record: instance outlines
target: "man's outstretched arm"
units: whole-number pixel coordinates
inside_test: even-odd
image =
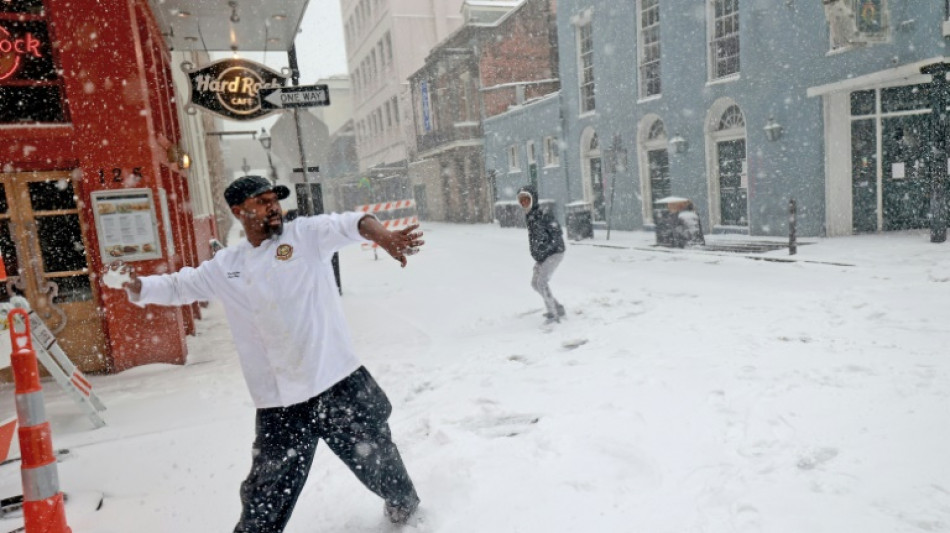
[[[421,239],[423,233],[416,230],[420,227],[416,224],[397,231],[391,231],[387,229],[372,215],[366,215],[359,221],[358,228],[360,235],[366,239],[376,243],[395,259],[400,262],[403,268],[407,263],[407,256],[415,254],[424,243]]]

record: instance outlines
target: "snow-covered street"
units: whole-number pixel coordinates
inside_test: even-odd
[[[597,231],[596,240],[570,244],[551,288],[567,309],[566,321],[542,328],[541,299],[529,286],[532,265],[525,230],[485,225],[425,224],[426,248],[403,269],[393,260],[353,246],[341,253],[344,302],[359,355],[392,399],[392,431],[423,501],[419,520],[403,530],[446,533],[642,532],[647,533],[807,533],[950,531],[950,371],[947,303],[950,299],[950,244],[931,244],[925,231],[816,240],[801,246],[794,262],[753,260],[739,254],[651,250],[652,233]],[[239,515],[238,487],[249,469],[254,414],[221,307],[211,303],[190,344],[187,366],[153,365],[90,379],[106,405],[107,427],[96,430],[52,381],[44,382],[55,447],[69,449],[59,465],[60,487],[70,497],[66,513],[74,533],[206,533],[231,531]],[[383,516],[381,503],[322,444],[287,533],[395,531]],[[21,493],[18,463],[0,467],[0,498]],[[13,413],[13,386],[3,385],[0,412]],[[83,494],[103,493],[102,509],[83,508]],[[3,533],[23,523],[0,518]],[[788,259],[786,249],[758,256]]]

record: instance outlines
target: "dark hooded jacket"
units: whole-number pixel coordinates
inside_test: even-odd
[[[533,186],[525,186],[519,191],[519,195],[526,192],[531,195],[532,201],[530,210],[526,213],[526,220],[529,236],[530,253],[533,259],[538,262],[542,262],[552,255],[565,252],[565,245],[560,225],[551,213],[539,207],[537,192]]]

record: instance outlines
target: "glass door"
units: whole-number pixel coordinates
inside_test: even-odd
[[[3,289],[7,297],[14,293],[25,296],[32,307],[56,336],[62,348],[74,363],[85,373],[108,370],[106,347],[97,303],[94,298],[82,222],[73,183],[68,172],[0,174],[0,245],[10,280]]]
[[[852,221],[854,233],[873,232],[877,231],[878,225],[878,211],[877,176],[878,172],[877,155],[876,127],[874,119],[864,119],[851,121],[852,163]]]
[[[745,181],[746,143],[744,139],[717,142],[718,161],[720,185],[720,198],[721,224],[727,226],[748,226],[748,208],[747,189]]]
[[[602,167],[602,161],[599,156],[589,159],[593,210],[593,219],[597,221],[605,221],[607,217],[606,212],[605,186]]]
[[[651,206],[655,207],[657,200],[664,198],[671,195],[670,171],[668,150],[652,150],[648,152],[648,159],[649,175],[651,191]]]

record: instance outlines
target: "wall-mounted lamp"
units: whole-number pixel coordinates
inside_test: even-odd
[[[686,139],[678,135],[674,135],[673,137],[669,139],[669,148],[672,152],[681,154],[686,152],[688,149],[688,143]]]
[[[187,170],[191,165],[191,158],[189,154],[179,146],[176,144],[170,144],[166,150],[167,160],[169,164],[177,165],[178,169],[183,170]]]
[[[770,117],[767,123],[764,128],[766,135],[767,139],[774,142],[781,138],[783,133],[783,129],[782,125],[775,121],[774,117]]]
[[[229,7],[231,7],[232,11],[230,18],[231,23],[240,23],[240,18],[237,11],[237,2],[233,0],[228,2]]]

